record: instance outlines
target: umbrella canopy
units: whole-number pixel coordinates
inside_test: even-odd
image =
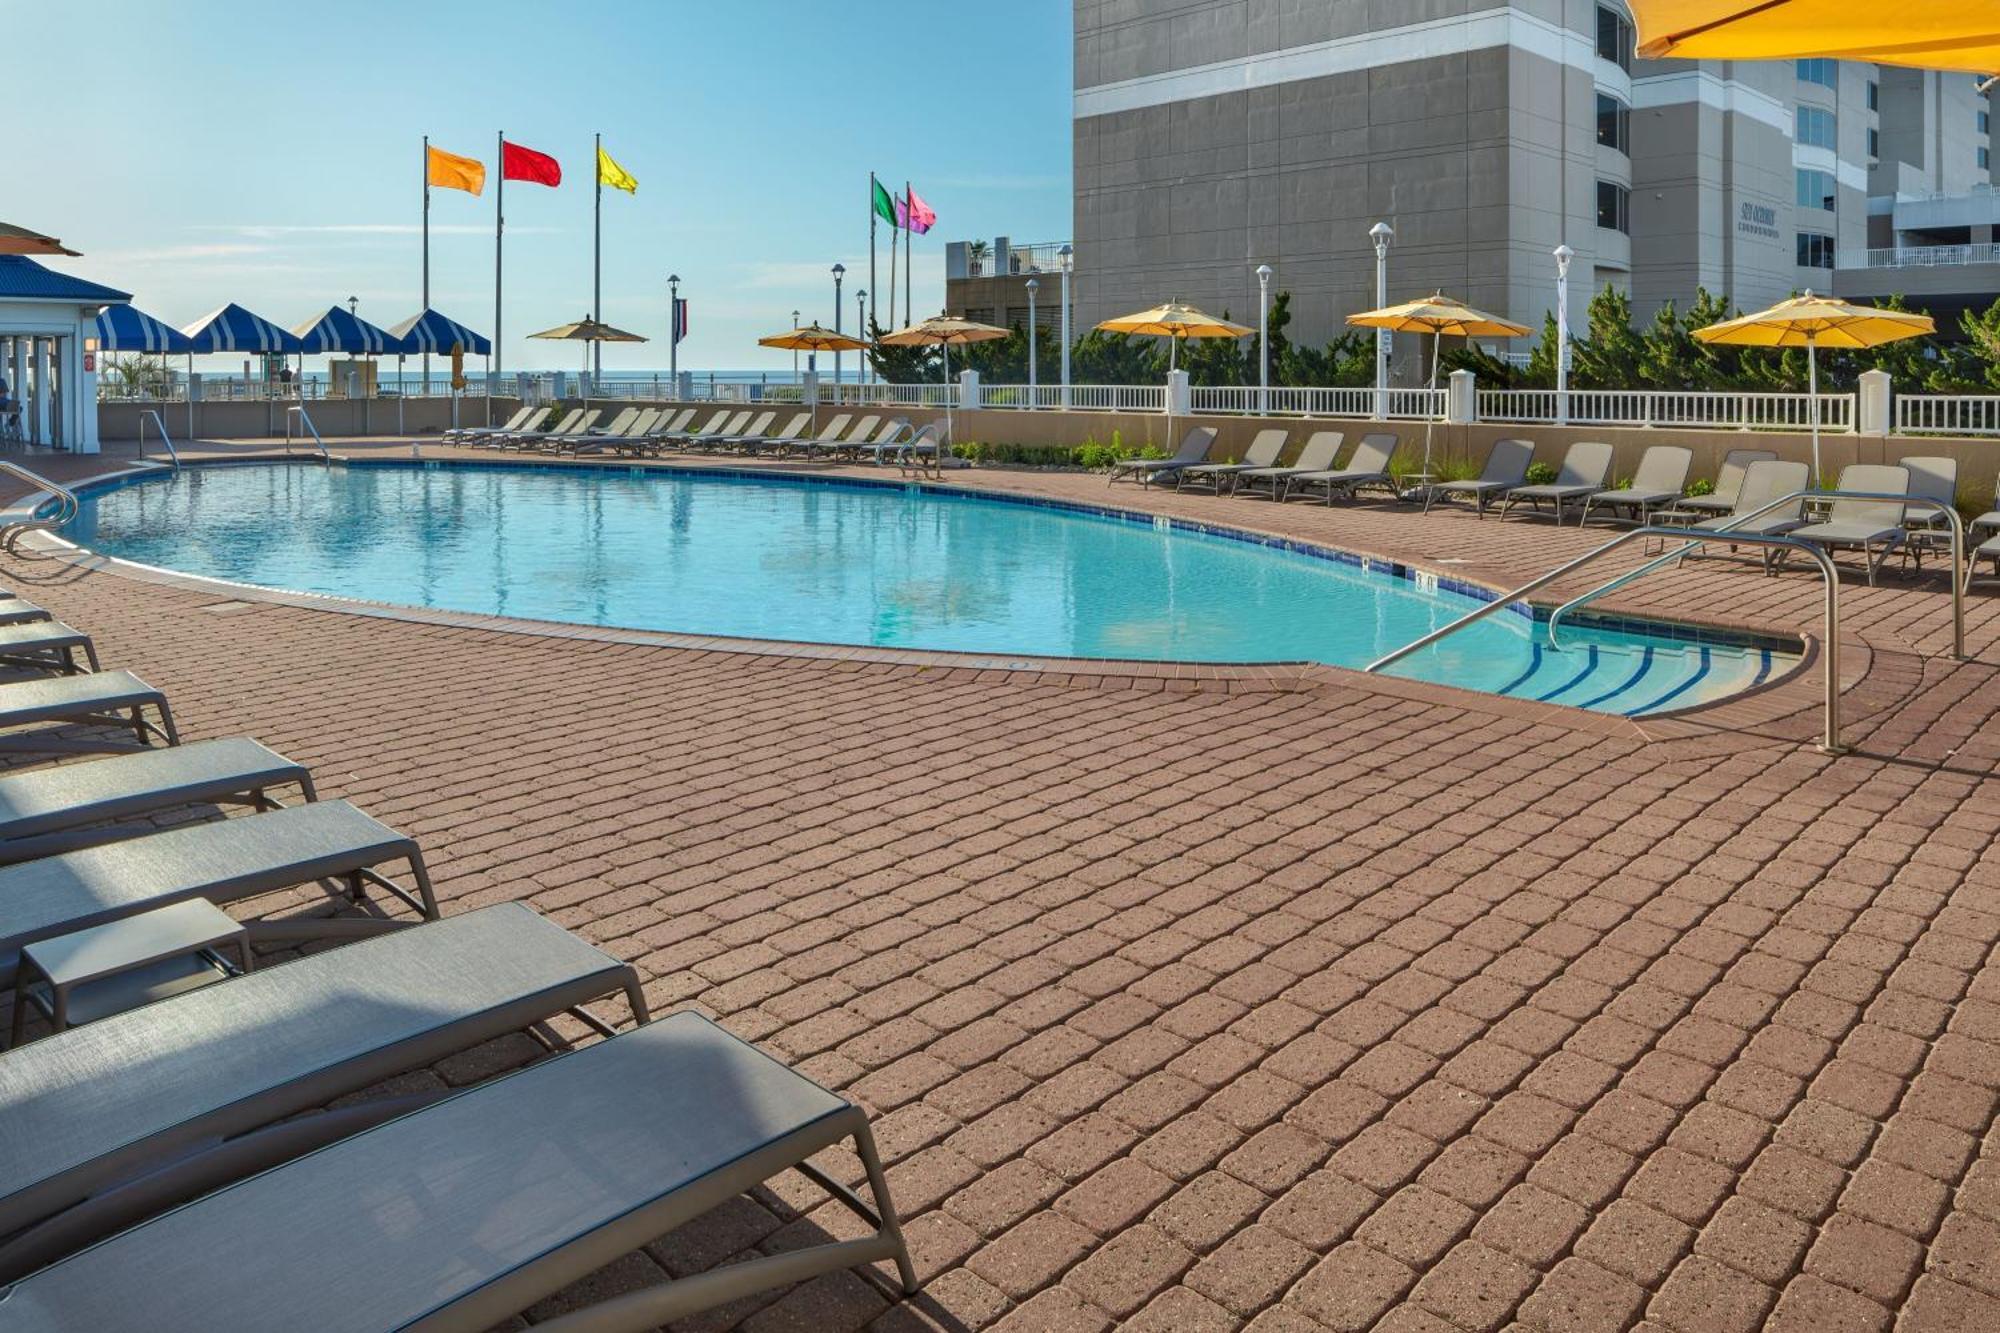
[[[781,349],[812,352],[825,351],[848,351],[865,350],[869,345],[866,340],[835,332],[814,324],[757,340],[759,345]]]
[[[296,335],[234,303],[230,303],[182,328],[192,343],[194,353],[237,353],[296,354],[302,351],[301,341]]]
[[[886,346],[938,346],[944,348],[944,373],[947,386],[951,382],[950,347],[1010,337],[1012,331],[948,315],[941,314],[881,337],[876,341]],[[935,455],[940,476],[944,466],[944,452],[952,438],[952,409],[947,396],[945,440],[940,443]]]
[[[194,350],[193,340],[164,322],[129,305],[112,305],[100,312],[95,319],[97,335],[104,350],[161,354],[184,354]]]
[[[406,346],[403,339],[360,318],[345,306],[335,304],[322,315],[294,326],[293,331],[301,340],[303,351],[308,354],[344,353],[374,356],[401,354]]]
[[[389,333],[402,342],[401,352],[407,354],[432,353],[449,354],[456,344],[465,354],[486,356],[491,354],[491,341],[433,309],[427,309],[391,327]]]
[[[1241,337],[1254,333],[1254,329],[1214,317],[1181,302],[1173,301],[1145,311],[1100,322],[1096,327],[1106,331],[1178,338],[1201,337]]]
[[[1762,311],[1744,315],[1694,331],[1694,337],[1710,343],[1775,347],[1806,347],[1863,348],[1935,332],[1933,318],[1914,312],[1878,309],[1807,292]]]
[[[1516,337],[1531,333],[1529,328],[1474,309],[1455,299],[1436,293],[1431,297],[1347,316],[1346,323],[1353,325],[1388,329],[1397,332],[1473,337]]]
[[[77,257],[79,253],[62,245],[59,240],[13,224],[0,222],[0,254],[19,255],[55,255]]]
[[[644,336],[624,331],[600,322],[587,315],[578,321],[528,335],[536,339],[573,340],[592,342],[643,342],[648,340]]]
[[[1913,5],[1873,6],[1849,0],[1629,0],[1638,29],[1638,55],[1649,58],[1722,59],[1790,59],[1813,56],[1988,74],[2000,71],[2000,0],[1952,0]]]

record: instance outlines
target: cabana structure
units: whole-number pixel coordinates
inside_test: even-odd
[[[106,352],[155,355],[186,355],[188,359],[188,390],[186,394],[187,431],[190,438],[194,432],[194,398],[192,366],[193,341],[172,326],[127,304],[108,306],[97,315],[95,325],[100,347]]]
[[[393,326],[390,332],[403,341],[398,367],[400,427],[401,379],[401,356],[411,354],[436,354],[449,355],[456,349],[465,354],[490,358],[493,347],[490,340],[432,308],[427,309]],[[492,385],[488,384],[487,411],[490,425]],[[456,424],[458,409],[454,392],[453,419]],[[428,374],[422,392],[429,394]]]
[[[21,439],[30,444],[94,454],[99,449],[95,357],[101,353],[96,317],[102,308],[129,300],[129,293],[48,269],[25,256],[0,254],[0,375],[19,404]]]

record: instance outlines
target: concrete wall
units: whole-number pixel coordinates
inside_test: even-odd
[[[130,440],[138,437],[142,412],[149,407],[159,411],[176,445],[195,439],[237,439],[282,436],[286,431],[287,402],[207,401],[192,404],[180,403],[161,405],[109,402],[98,405],[99,434],[103,440]],[[453,424],[452,400],[440,398],[413,398],[402,401],[400,421],[398,400],[392,399],[316,400],[305,405],[313,424],[324,438],[408,433],[413,437],[434,435]],[[459,401],[459,422],[464,425],[485,424],[489,401],[482,398]],[[490,400],[494,423],[502,423],[519,407],[518,399],[500,397]]]

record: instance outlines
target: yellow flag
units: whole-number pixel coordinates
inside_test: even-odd
[[[598,183],[629,192],[635,194],[638,182],[607,153],[600,145],[597,150]]]
[[[427,181],[432,186],[462,190],[475,195],[482,193],[486,170],[479,160],[454,154],[429,146],[427,161]]]

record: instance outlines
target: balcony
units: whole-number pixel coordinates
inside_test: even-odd
[[[1836,258],[1839,269],[1893,269],[1954,268],[1982,264],[2000,263],[2000,243],[1897,247],[1841,250]]]

